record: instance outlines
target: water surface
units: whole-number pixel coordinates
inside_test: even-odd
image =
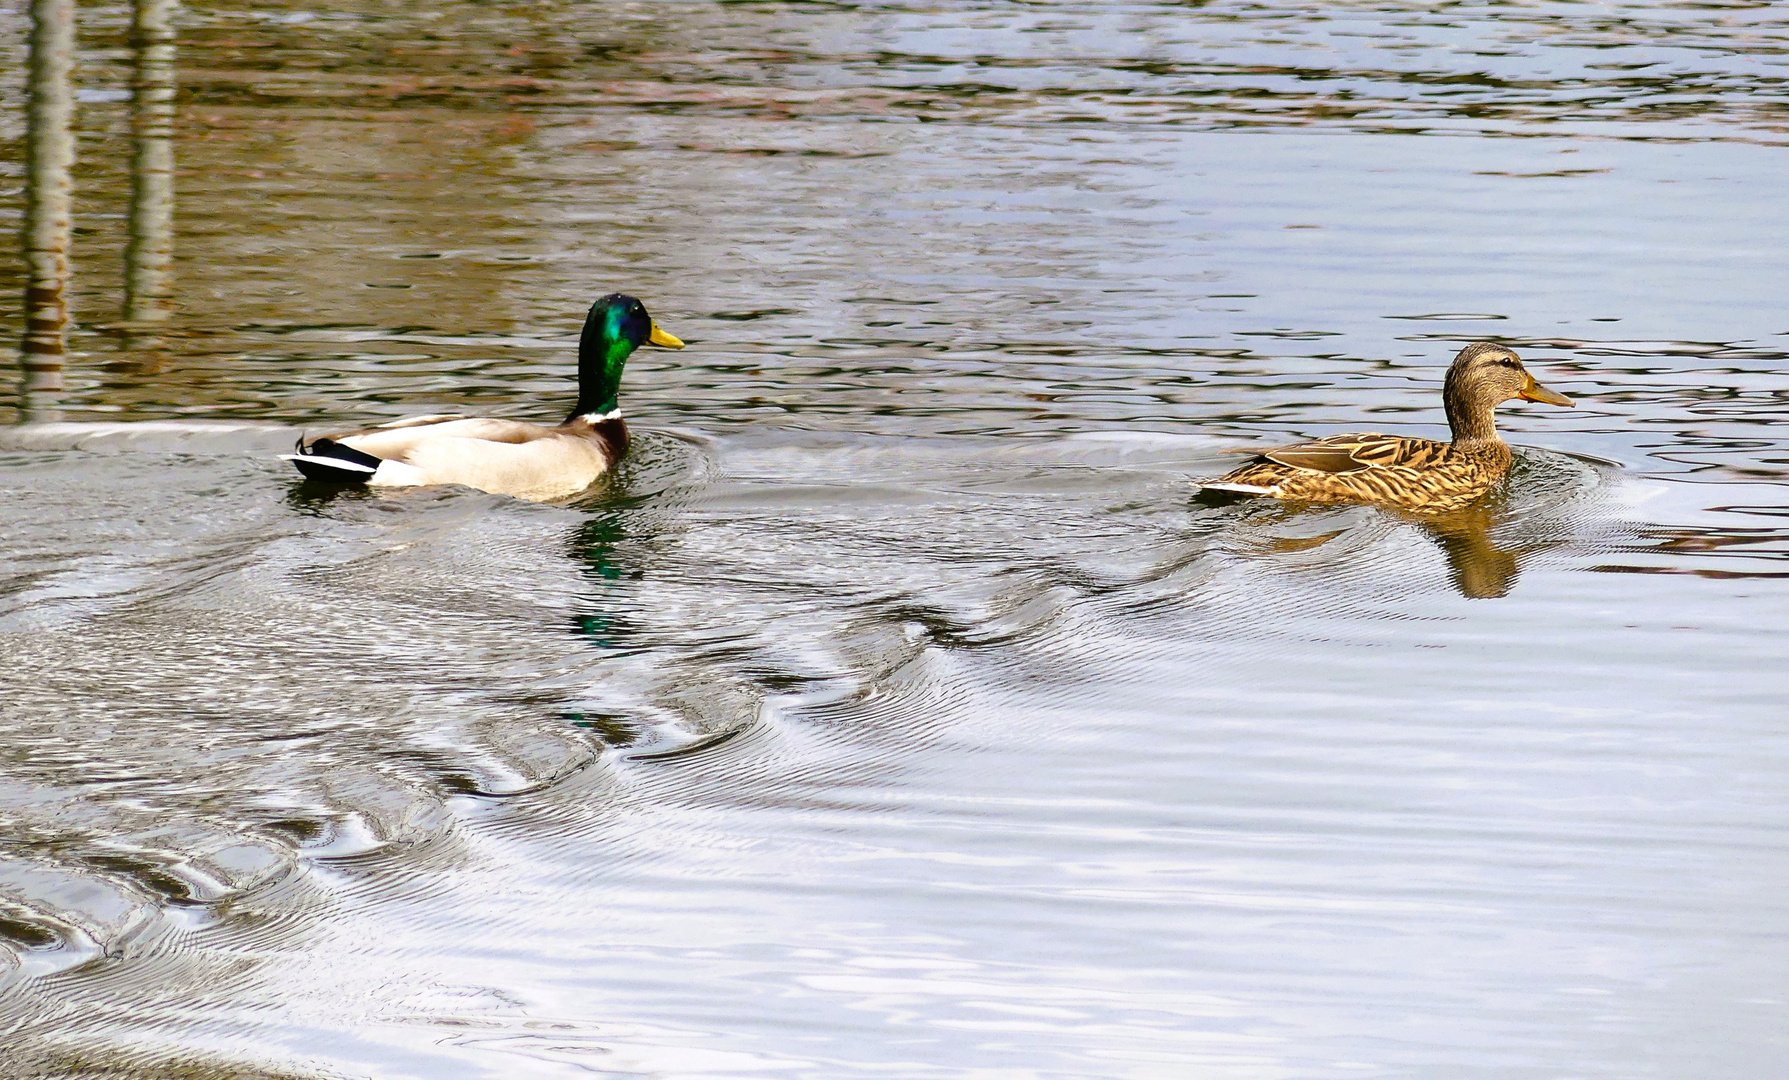
[[[70,1077],[1485,1077],[1768,1077],[1785,1054],[1789,736],[1783,729],[1789,497],[1785,171],[1789,21],[1768,4],[1489,5],[592,3],[185,7],[179,33],[173,316],[151,325],[122,319],[130,151],[128,11],[85,7],[68,387],[49,403],[1,389],[0,518],[0,1036],[10,1075]],[[554,418],[567,407],[582,309],[611,288],[637,293],[689,349],[636,355],[622,394],[638,443],[616,477],[569,502],[542,505],[451,489],[368,495],[307,488],[275,457],[298,434],[448,408]],[[1233,448],[1359,429],[1441,435],[1440,372],[1465,340],[1506,341],[1578,408],[1513,405],[1499,415],[1518,462],[1507,491],[1449,517],[1194,501],[1188,481],[1234,464]],[[0,11],[0,216],[22,212],[21,11]],[[23,334],[20,271],[0,260],[0,332]]]

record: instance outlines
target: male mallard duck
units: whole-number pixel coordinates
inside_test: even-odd
[[[1444,382],[1443,401],[1453,438],[1451,443],[1374,433],[1339,435],[1265,451],[1231,473],[1200,486],[1206,489],[1320,503],[1382,503],[1418,510],[1451,510],[1472,502],[1507,475],[1512,453],[1494,429],[1494,409],[1513,398],[1570,407],[1571,400],[1537,383],[1512,350],[1489,342],[1465,346],[1450,366]]]
[[[569,418],[557,426],[444,414],[410,418],[351,433],[299,440],[296,453],[285,455],[306,478],[378,486],[463,485],[488,492],[538,500],[562,497],[582,491],[616,462],[629,444],[628,430],[616,402],[625,360],[643,343],[681,349],[684,342],[657,327],[638,298],[614,293],[597,300],[588,313],[579,343],[579,398]]]

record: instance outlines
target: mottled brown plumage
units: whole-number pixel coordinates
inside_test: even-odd
[[[1207,489],[1318,503],[1381,503],[1410,509],[1443,511],[1459,508],[1480,497],[1508,474],[1512,453],[1495,431],[1494,409],[1513,398],[1570,406],[1570,400],[1538,384],[1511,349],[1488,343],[1475,343],[1462,350],[1449,368],[1444,385],[1444,403],[1453,438],[1451,443],[1373,433],[1340,435],[1265,451],[1222,478],[1201,485]]]

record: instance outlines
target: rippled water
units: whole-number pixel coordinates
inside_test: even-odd
[[[175,318],[154,328],[119,320],[129,159],[127,10],[85,7],[69,389],[30,417],[12,379],[0,391],[0,434],[0,1056],[10,1077],[1609,1077],[1768,1077],[1789,1052],[1789,734],[1784,728],[1789,594],[1788,17],[1770,4],[581,3],[399,5],[349,2],[181,12]],[[636,356],[622,397],[639,441],[616,477],[566,504],[533,504],[461,490],[339,495],[306,487],[274,456],[309,431],[449,407],[553,417],[566,407],[582,308],[615,287],[638,293],[689,349]],[[1362,428],[1439,435],[1439,373],[1463,340],[1504,340],[1579,407],[1502,410],[1519,461],[1507,492],[1449,517],[1194,501],[1188,481],[1234,464],[1234,447]],[[22,11],[0,9],[0,216],[20,215]],[[23,332],[19,267],[0,259],[0,332]]]

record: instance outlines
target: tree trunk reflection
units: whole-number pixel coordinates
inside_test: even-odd
[[[175,45],[172,17],[177,5],[173,0],[135,0],[131,43],[135,54],[132,115],[133,148],[131,197],[126,254],[125,319],[135,322],[165,319],[171,312],[174,196],[173,123],[176,82]]]
[[[23,244],[27,278],[25,300],[27,327],[22,347],[24,406],[28,414],[50,406],[63,386],[71,214],[71,169],[74,157],[72,72],[75,40],[75,0],[32,0],[26,145],[27,175]]]

